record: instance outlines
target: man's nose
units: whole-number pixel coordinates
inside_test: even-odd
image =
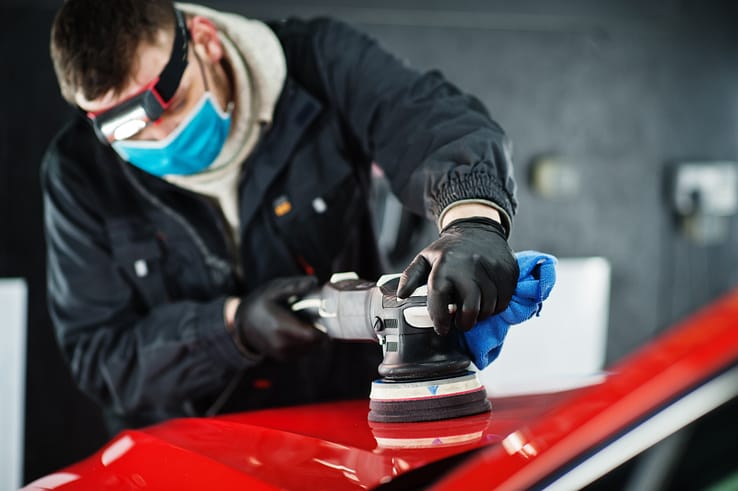
[[[140,139],[153,140],[161,140],[167,137],[177,126],[177,122],[167,118],[162,118],[148,125],[139,135]]]

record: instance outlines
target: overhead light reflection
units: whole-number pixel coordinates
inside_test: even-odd
[[[124,436],[110,444],[106,450],[101,454],[101,461],[103,466],[107,466],[124,455],[126,453],[134,446],[134,442],[131,436],[125,435]]]
[[[512,433],[502,440],[502,446],[510,455],[519,454],[526,458],[537,456],[538,452],[534,445],[528,441],[520,431]]]
[[[29,489],[37,489],[52,490],[72,482],[80,479],[79,475],[73,473],[63,472],[57,472],[38,479],[27,485]]]
[[[321,464],[327,467],[355,474],[357,472],[353,469],[344,465],[340,464],[333,463],[322,459],[316,458],[311,459],[317,463]]]

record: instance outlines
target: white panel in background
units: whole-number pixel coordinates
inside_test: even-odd
[[[0,279],[0,324],[3,340],[0,344],[0,414],[0,490],[12,490],[19,489],[22,483],[25,391],[26,329],[26,312],[27,294],[25,282],[21,279]]]
[[[560,258],[556,267],[557,281],[548,299],[544,301],[541,314],[521,324],[511,326],[499,357],[478,374],[490,395],[514,395],[535,392],[557,391],[597,381],[604,366],[609,308],[611,267],[608,261],[602,257]]]

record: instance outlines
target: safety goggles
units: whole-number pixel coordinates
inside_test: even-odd
[[[176,24],[175,29],[175,37],[170,58],[168,62],[158,77],[149,83],[138,93],[112,108],[98,112],[87,112],[87,116],[92,123],[99,139],[105,144],[129,138],[160,118],[169,105],[178,87],[187,63],[189,33],[187,29],[183,14],[175,9]]]

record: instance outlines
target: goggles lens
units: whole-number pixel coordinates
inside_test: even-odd
[[[91,121],[100,140],[105,143],[127,139],[134,135],[153,122],[159,119],[168,106],[178,87],[183,73],[187,65],[188,40],[189,36],[184,18],[180,11],[175,10],[176,23],[175,32],[175,37],[169,61],[157,79],[148,84],[142,91],[123,102],[107,110],[97,113],[87,113],[87,117]]]

